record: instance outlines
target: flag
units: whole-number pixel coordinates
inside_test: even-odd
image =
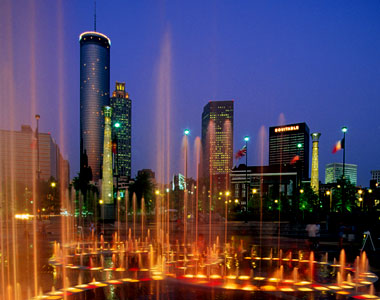
[[[246,147],[244,144],[243,148],[238,151],[235,155],[235,159],[237,159],[237,160],[241,158],[246,155]]]
[[[298,161],[300,160],[300,156],[299,155],[295,155],[297,156],[294,156],[290,163],[290,164],[294,164]]]
[[[338,141],[335,145],[332,151],[333,155],[334,154],[339,151],[339,150],[344,149],[345,145],[345,138],[342,138],[344,139]]]

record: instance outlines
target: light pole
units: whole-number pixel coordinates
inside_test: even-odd
[[[190,131],[189,129],[185,129],[184,131],[185,141],[185,180],[184,199],[184,249],[186,254],[187,230],[187,199],[188,195],[187,184],[187,158],[188,138],[189,133],[190,135]]]
[[[363,211],[364,205],[363,197],[364,199],[363,190],[361,189],[359,190],[358,191],[359,197],[358,201],[359,199],[359,207],[360,205]]]
[[[329,197],[330,205],[329,204],[330,212],[331,214],[332,206],[332,187],[331,190],[326,191],[326,195],[330,196]]]
[[[248,147],[248,142],[250,139],[250,137],[249,136],[245,136],[244,138],[246,150],[246,211],[248,214],[248,204],[249,194],[248,177],[248,152],[247,145]]]
[[[229,190],[228,192],[227,190],[225,193],[226,198],[225,203],[225,232],[224,243],[226,246],[227,242],[227,230],[228,216],[228,212],[227,208],[228,202],[228,198],[230,194]]]
[[[345,207],[345,151],[346,147],[345,144],[345,139],[346,133],[348,129],[346,126],[343,126],[341,129],[341,130],[343,133],[343,138],[341,144],[341,145],[343,148],[343,167],[342,180],[343,178],[342,187],[342,212],[344,211]]]
[[[301,187],[303,173],[302,175],[302,166],[300,164],[301,152],[301,148],[302,150],[303,145],[302,143],[298,143],[297,146],[297,152],[298,160],[296,162],[297,169],[299,174],[298,186]]]
[[[114,123],[115,133],[115,137],[116,147],[115,152],[116,160],[116,164],[114,176],[116,177],[116,192],[117,212],[117,219],[118,225],[117,223],[118,229],[118,238],[120,238],[120,218],[119,214],[120,210],[120,205],[119,200],[120,202],[119,196],[118,183],[119,175],[118,164],[119,160],[118,141],[118,130],[121,126],[122,125],[118,122],[116,122]]]
[[[343,172],[342,177],[344,180],[345,176],[345,148],[346,150],[345,143],[345,139],[346,133],[348,129],[346,126],[343,126],[341,130],[342,130],[343,134],[343,141],[342,145],[343,149]]]
[[[184,131],[185,139],[185,190],[187,190],[187,156],[188,140],[188,135],[190,134],[190,130],[189,129],[185,129]]]

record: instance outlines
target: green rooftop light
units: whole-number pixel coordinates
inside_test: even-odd
[[[184,132],[185,135],[189,135],[190,134],[190,130],[189,129],[185,129]]]
[[[245,136],[244,139],[245,142],[247,142],[251,139],[250,138],[249,136]]]
[[[343,133],[346,133],[348,129],[347,128],[346,126],[343,126],[342,129],[341,129]]]
[[[121,124],[118,122],[117,121],[114,125],[115,128],[117,128],[121,127]]]

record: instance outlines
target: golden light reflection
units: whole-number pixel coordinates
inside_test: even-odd
[[[307,292],[314,291],[310,288],[300,287],[302,288],[298,288],[298,290],[303,292]]]
[[[291,292],[296,291],[292,288],[281,288],[280,290],[284,292]]]

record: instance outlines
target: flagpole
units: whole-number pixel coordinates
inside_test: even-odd
[[[346,150],[345,141],[345,136],[347,131],[347,127],[345,126],[343,126],[342,129],[341,129],[344,135],[343,136],[343,141],[342,145],[343,149],[343,172],[342,177],[343,181],[342,188],[342,212],[344,211],[345,203],[345,148]]]
[[[247,149],[249,138],[247,135],[246,137],[244,137],[245,144],[246,148],[246,211],[248,214],[248,207],[249,193],[248,176],[248,149]]]
[[[342,177],[344,180],[345,176],[345,148],[346,150],[345,143],[346,145],[345,140],[345,136],[347,131],[347,127],[345,126],[343,126],[342,129],[343,135],[344,133],[343,138],[343,144],[342,142],[343,150],[343,170]]]

